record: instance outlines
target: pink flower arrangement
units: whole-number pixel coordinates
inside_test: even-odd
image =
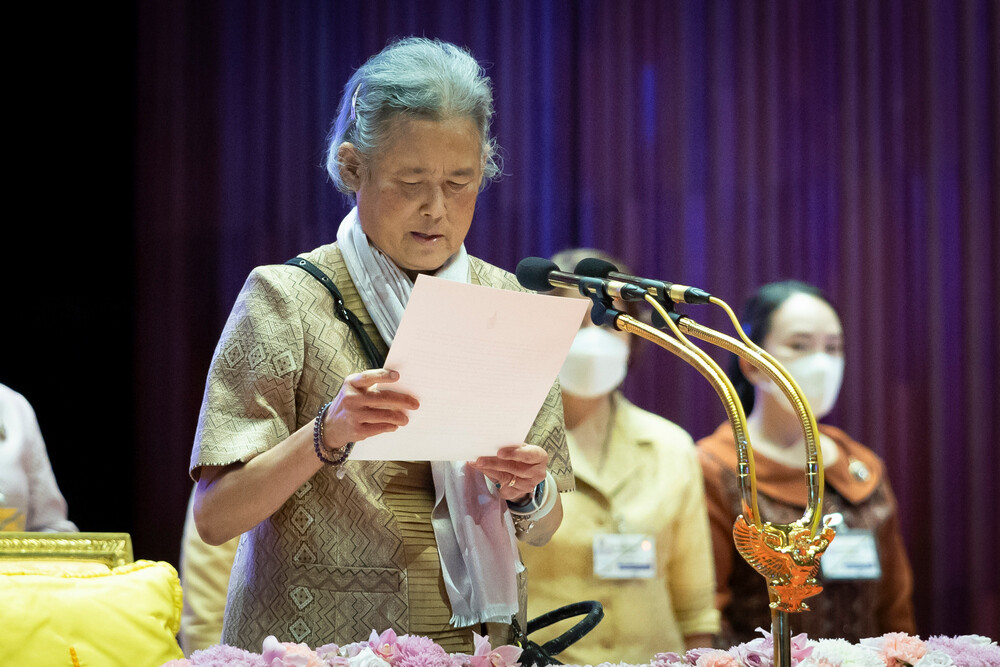
[[[475,648],[474,653],[470,658],[470,667],[520,667],[518,660],[522,652],[521,648],[509,645],[502,646],[492,650],[487,636],[483,637],[474,633],[474,642]]]
[[[165,663],[164,667],[523,667],[519,661],[523,650],[514,646],[492,647],[488,638],[474,634],[474,654],[450,654],[429,638],[413,635],[397,635],[391,628],[379,634],[373,630],[368,640],[342,646],[330,644],[313,649],[304,644],[280,642],[273,636],[264,640],[261,655],[222,644],[194,653],[189,658]],[[854,644],[840,639],[811,640],[801,633],[791,639],[791,664],[796,667],[1000,667],[1000,648],[992,639],[975,635],[955,637],[933,636],[926,640],[902,633],[889,633]],[[773,636],[758,627],[763,636],[726,650],[707,648],[692,649],[683,655],[675,653],[657,653],[647,665],[633,667],[773,667]],[[630,667],[622,663],[603,663],[598,667]]]
[[[739,667],[737,661],[729,652],[721,650],[712,650],[700,655],[695,662],[696,667]]]
[[[894,633],[885,633],[880,637],[860,640],[863,645],[871,646],[878,651],[887,667],[896,667],[900,665],[914,665],[922,658],[927,651],[923,641],[918,637],[911,636],[904,633]]]
[[[956,667],[978,667],[982,665],[1000,665],[1000,648],[997,643],[986,637],[975,635],[965,635],[956,637],[932,636],[925,642],[929,653],[921,659],[927,663],[919,667],[927,667],[943,663],[927,661],[928,657],[942,653],[948,656]]]
[[[312,650],[306,644],[281,642],[271,635],[264,640],[261,655],[222,644],[192,653],[191,657],[166,663],[161,667],[521,667],[517,660],[523,650],[514,646],[490,647],[489,638],[474,634],[474,652],[472,656],[460,653],[450,654],[429,638],[413,635],[398,636],[391,628],[380,634],[373,630],[368,640],[341,646],[328,644]]]

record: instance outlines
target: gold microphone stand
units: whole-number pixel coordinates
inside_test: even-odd
[[[774,664],[780,667],[791,667],[789,613],[809,610],[803,599],[817,595],[823,588],[816,581],[820,558],[834,537],[834,529],[822,524],[824,477],[821,452],[815,418],[799,387],[791,376],[771,355],[755,344],[744,334],[732,309],[722,300],[712,297],[708,301],[725,310],[743,340],[738,340],[697,323],[687,316],[679,316],[648,293],[644,298],[658,313],[676,338],[610,307],[610,297],[603,304],[615,328],[644,338],[680,357],[693,366],[710,382],[722,401],[735,438],[738,452],[738,477],[741,494],[742,514],[737,517],[733,530],[736,547],[741,556],[766,579],[771,610]],[[800,519],[789,524],[777,524],[763,521],[758,510],[753,451],[747,432],[745,414],[731,382],[715,361],[686,337],[684,333],[733,352],[764,372],[780,387],[795,409],[802,426],[807,450],[806,479],[808,490],[807,508]],[[591,295],[596,305],[600,295]],[[674,286],[683,292],[684,286]]]

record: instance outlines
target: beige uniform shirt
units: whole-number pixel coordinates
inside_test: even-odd
[[[565,664],[599,664],[603,662],[649,663],[656,652],[684,652],[683,635],[718,632],[720,618],[714,606],[714,574],[711,542],[701,474],[692,438],[679,426],[630,404],[621,394],[614,394],[614,408],[604,465],[597,469],[577,453],[576,437],[587,424],[567,434],[576,477],[577,492],[563,497],[564,519],[548,546],[538,548],[526,546],[521,550],[531,575],[528,586],[529,619],[563,606],[585,600],[599,600],[606,614],[596,628],[555,657]],[[596,534],[613,533],[651,534],[655,541],[655,577],[646,579],[603,579],[594,575],[593,545]],[[566,630],[566,623],[533,633],[529,638],[540,644]]]

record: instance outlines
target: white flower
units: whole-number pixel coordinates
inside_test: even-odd
[[[950,667],[955,664],[950,655],[942,651],[932,650],[926,653],[922,658],[915,663],[913,667]]]
[[[884,667],[885,663],[877,651],[863,645],[854,645],[843,639],[822,639],[817,641],[810,657],[817,661],[824,660],[830,664],[841,667]]]
[[[885,636],[879,636],[875,637],[861,638],[859,645],[871,647],[881,651],[884,647],[886,642]]]
[[[390,667],[389,663],[376,654],[369,646],[353,657],[349,658],[349,663],[351,667]]]
[[[962,640],[975,645],[983,645],[987,646],[991,645],[995,645],[998,643],[987,637],[973,634],[971,635],[965,635],[957,636],[956,639]]]

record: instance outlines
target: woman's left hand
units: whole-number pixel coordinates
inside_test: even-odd
[[[469,462],[470,467],[482,473],[493,483],[498,486],[498,494],[506,500],[517,502],[525,502],[537,485],[545,478],[548,459],[548,452],[537,445],[522,444],[501,448],[495,456],[485,456]]]

